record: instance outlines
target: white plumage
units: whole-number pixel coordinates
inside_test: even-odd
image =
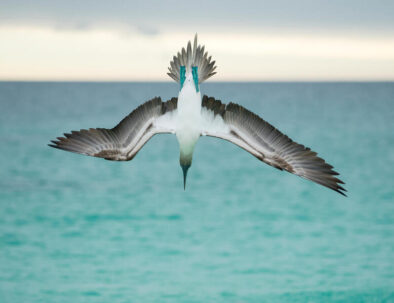
[[[178,95],[178,104],[177,113],[174,117],[175,119],[175,133],[179,142],[181,158],[185,159],[186,163],[191,160],[195,144],[200,136],[202,127],[201,106],[201,96],[200,92],[196,92],[196,90],[191,73],[190,72],[186,74],[186,79],[183,86]]]

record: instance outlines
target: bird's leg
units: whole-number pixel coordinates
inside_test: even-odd
[[[186,70],[185,66],[181,66],[180,69],[180,90],[182,90],[182,88],[186,79]]]
[[[199,85],[198,76],[198,68],[197,66],[193,66],[192,68],[192,72],[193,78],[195,84],[196,92],[199,92],[199,87],[198,83]]]

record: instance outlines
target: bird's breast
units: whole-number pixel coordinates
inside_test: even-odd
[[[179,94],[178,98],[177,115],[177,120],[176,135],[180,145],[181,149],[193,150],[195,144],[200,136],[201,132],[201,96],[200,92],[196,92],[195,88],[191,85],[186,85],[182,89]]]

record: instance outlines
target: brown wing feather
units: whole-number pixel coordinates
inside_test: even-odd
[[[169,112],[176,110],[177,106],[177,98],[173,98],[166,102],[162,102],[161,98],[157,97],[139,106],[112,129],[98,128],[91,128],[88,130],[83,129],[79,131],[74,131],[64,134],[65,137],[58,137],[57,140],[53,140],[49,146],[60,149],[72,152],[91,156],[104,158],[108,160],[124,161],[131,160],[148,140],[156,133],[167,132],[162,130],[154,129],[154,121],[159,117]]]
[[[209,135],[222,138],[230,141],[236,144],[250,152],[260,160],[276,168],[287,171],[327,187],[345,196],[345,189],[340,185],[345,183],[336,177],[338,174],[332,167],[321,158],[317,156],[317,153],[304,146],[293,141],[270,124],[252,112],[239,105],[232,103],[226,105],[211,97],[204,96],[202,104],[204,108],[212,111],[216,115],[220,115],[229,129],[229,134],[206,133]]]

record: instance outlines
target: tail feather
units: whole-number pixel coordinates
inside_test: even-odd
[[[216,70],[215,61],[211,61],[212,59],[205,50],[205,46],[198,45],[197,40],[197,33],[194,39],[193,48],[190,41],[188,43],[186,49],[182,48],[181,52],[178,52],[177,54],[170,63],[169,71],[167,74],[178,83],[180,82],[180,67],[185,66],[187,71],[192,69],[190,67],[197,66],[198,68],[198,73],[199,83],[203,82],[215,74],[215,68]]]

